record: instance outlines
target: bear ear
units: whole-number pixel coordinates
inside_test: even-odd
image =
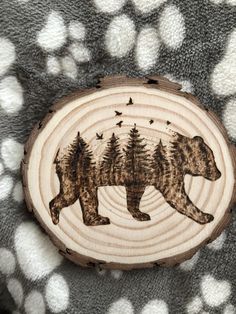
[[[202,137],[198,136],[194,136],[193,139],[194,140],[200,143],[204,142]]]

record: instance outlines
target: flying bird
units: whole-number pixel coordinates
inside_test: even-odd
[[[115,124],[121,128],[123,121],[121,121],[117,123]]]
[[[98,140],[102,140],[103,138],[103,133],[100,134],[100,136],[97,132],[96,135],[96,139]]]
[[[130,96],[129,101],[126,105],[129,106],[129,105],[133,105],[133,101],[131,97]]]
[[[150,125],[154,123],[154,120],[150,119],[152,120],[149,120],[149,123]]]
[[[115,113],[117,117],[118,116],[122,115],[122,112],[116,111],[115,109]]]

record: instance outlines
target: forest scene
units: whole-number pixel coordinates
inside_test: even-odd
[[[108,141],[102,160],[98,166],[99,170],[99,174],[97,178],[99,185],[118,185],[118,183],[122,184],[130,185],[135,184],[140,185],[145,184],[148,178],[150,171],[150,160],[151,162],[150,154],[146,148],[146,144],[144,140],[140,135],[138,130],[135,125],[130,131],[127,144],[125,148],[121,149],[118,137],[113,133],[111,137]]]
[[[195,176],[203,176],[206,180],[214,181],[220,178],[221,174],[216,165],[213,152],[200,136],[196,136],[192,138],[176,133],[171,142],[169,147],[164,146],[161,140],[153,149],[147,149],[147,145],[135,123],[127,135],[127,140],[125,146],[120,145],[119,137],[112,133],[101,156],[94,157],[92,150],[79,133],[73,142],[68,147],[64,155],[57,154],[55,158],[56,173],[60,183],[60,190],[58,195],[50,201],[49,206],[53,223],[58,225],[60,211],[79,200],[83,216],[83,220],[86,225],[91,226],[110,224],[110,218],[99,215],[98,210],[99,205],[98,194],[98,187],[105,186],[124,186],[126,190],[127,209],[135,220],[142,221],[147,221],[152,218],[146,213],[140,211],[140,202],[147,186],[152,186],[162,194],[168,204],[174,209],[200,224],[210,223],[214,218],[211,214],[203,212],[193,204],[186,193],[184,183],[184,175],[189,174]],[[102,134],[96,134],[98,140],[104,140]]]

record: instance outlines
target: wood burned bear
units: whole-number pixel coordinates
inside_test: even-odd
[[[91,151],[86,143],[78,133],[76,138],[72,144],[68,146],[65,154],[60,158],[58,152],[54,162],[56,166],[56,171],[60,184],[60,190],[58,195],[50,201],[49,206],[53,223],[58,225],[60,210],[70,205],[79,200],[82,211],[84,223],[89,226],[105,225],[110,223],[109,218],[98,215],[98,187],[105,186],[113,186],[120,185],[126,187],[127,199],[127,209],[136,220],[143,221],[150,220],[150,216],[146,213],[140,212],[139,207],[142,196],[147,186],[154,186],[157,190],[161,192],[167,203],[181,214],[185,215],[200,224],[205,224],[211,222],[214,218],[211,214],[205,213],[195,206],[189,198],[185,191],[184,182],[184,178],[187,173],[193,176],[202,176],[209,180],[214,181],[220,178],[221,174],[216,165],[214,156],[212,151],[202,138],[198,136],[191,138],[186,137],[176,132],[169,148],[163,145],[161,140],[153,151],[147,150],[144,139],[140,137],[139,132],[135,125],[130,131],[129,138],[126,147],[121,149],[119,142],[119,138],[113,133],[107,144],[104,154],[99,161],[95,162]]]

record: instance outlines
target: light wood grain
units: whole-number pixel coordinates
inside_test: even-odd
[[[99,264],[105,268],[129,269],[159,265],[175,265],[192,256],[200,247],[216,238],[230,221],[230,210],[235,200],[235,148],[227,139],[226,131],[214,113],[204,109],[192,95],[180,91],[181,86],[160,77],[140,78],[110,77],[101,80],[95,88],[79,92],[62,100],[53,106],[47,116],[34,129],[25,147],[25,155],[22,165],[23,184],[27,206],[32,211],[63,255],[83,266],[92,266]],[[139,131],[150,151],[161,142],[170,150],[174,134],[178,133],[187,138],[201,137],[214,154],[215,162],[221,174],[220,178],[211,181],[201,176],[186,175],[184,179],[185,189],[190,199],[202,212],[211,214],[215,219],[208,223],[201,224],[181,214],[166,202],[166,198],[152,185],[146,187],[139,209],[150,216],[151,220],[141,221],[134,219],[127,209],[125,186],[117,185],[98,187],[99,214],[110,219],[110,224],[95,226],[89,226],[84,223],[79,200],[61,210],[59,223],[54,226],[50,214],[49,203],[59,193],[60,185],[56,172],[54,162],[58,151],[66,153],[66,148],[76,138],[78,131],[89,146],[97,163],[101,160],[108,141],[113,132],[119,139],[121,148],[125,149],[129,132],[135,126]],[[134,104],[126,106],[131,96]],[[103,135],[103,139],[98,139],[96,134]],[[120,116],[115,115],[115,111],[122,112]],[[123,120],[121,127],[116,124]]]

